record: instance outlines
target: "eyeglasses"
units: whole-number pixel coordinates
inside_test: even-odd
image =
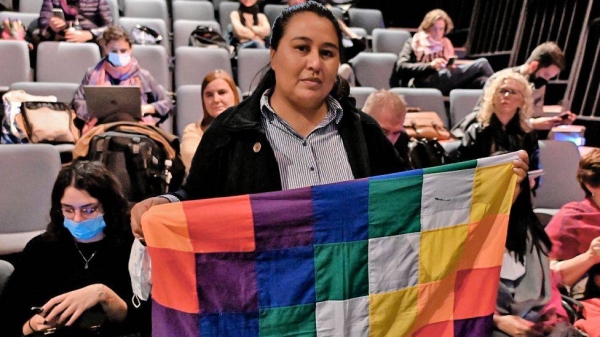
[[[500,88],[499,90],[498,88],[497,94],[501,96],[506,96],[507,94],[510,96],[522,95],[521,91],[509,88]]]
[[[79,208],[71,207],[73,206],[62,205],[61,208],[62,213],[65,218],[73,219],[79,209],[80,216],[85,219],[89,219],[94,218],[100,213],[100,205],[96,203],[97,204],[86,205]]]

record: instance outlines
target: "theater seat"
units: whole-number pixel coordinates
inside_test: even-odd
[[[20,145],[0,145],[0,172],[4,172],[0,176],[0,229],[0,255],[12,254],[22,251],[28,241],[35,236],[43,232],[49,221],[49,214],[51,203],[51,191],[61,166],[59,152],[54,146],[47,144],[24,144]]]

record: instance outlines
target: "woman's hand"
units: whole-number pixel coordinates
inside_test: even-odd
[[[68,42],[85,42],[89,41],[93,39],[93,36],[90,31],[84,30],[67,29],[65,33],[65,40]]]
[[[43,311],[48,313],[45,318],[45,322],[50,325],[55,326],[60,325],[66,322],[66,326],[72,325],[85,311],[98,304],[104,301],[106,297],[105,287],[101,284],[95,284],[82,288],[54,297],[43,306]]]
[[[518,159],[513,160],[513,173],[517,174],[517,179],[515,189],[513,196],[513,203],[514,203],[521,191],[520,186],[521,182],[527,177],[527,173],[529,169],[528,162],[529,164],[529,158],[527,152],[523,150],[519,150],[517,153]]]
[[[142,242],[144,239],[144,235],[142,229],[141,222],[141,218],[144,213],[149,209],[154,206],[169,203],[168,199],[161,197],[152,197],[139,202],[134,205],[131,211],[131,226],[134,237],[139,238]]]
[[[513,171],[517,176],[517,185],[518,185],[527,177],[527,173],[529,169],[529,158],[527,152],[523,150],[519,150],[516,154],[520,158],[513,160]]]
[[[600,263],[600,237],[595,237],[590,243],[587,253],[589,257],[592,261],[594,264],[599,263]]]
[[[89,119],[83,126],[81,134],[83,135],[84,134],[91,129],[97,124],[98,120],[96,117]]]
[[[58,32],[63,30],[66,26],[66,22],[62,19],[57,17],[51,17],[49,21],[49,26],[54,32]]]
[[[436,58],[430,62],[430,66],[434,68],[434,69],[438,71],[446,67],[447,62],[446,59],[442,58]]]
[[[494,323],[496,327],[507,334],[511,336],[544,336],[540,326],[532,322],[526,320],[518,316],[512,315],[494,315]]]
[[[37,332],[46,330],[53,327],[51,325],[47,324],[45,318],[39,314],[37,314],[33,316],[23,325],[22,331],[24,335],[28,335]]]

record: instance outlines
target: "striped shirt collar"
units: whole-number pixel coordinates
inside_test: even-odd
[[[343,115],[343,110],[341,104],[334,98],[329,94],[326,99],[327,109],[327,114],[323,121],[319,123],[318,127],[326,125],[333,120],[338,125]],[[274,110],[270,105],[269,99],[272,93],[272,89],[267,89],[261,97],[260,104],[261,111],[264,117],[271,121],[276,117],[280,119],[283,123],[287,125],[287,122],[280,118]]]

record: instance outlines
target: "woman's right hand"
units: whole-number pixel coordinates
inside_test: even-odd
[[[446,67],[447,61],[446,59],[442,58],[436,58],[430,62],[431,67],[438,71]]]
[[[141,224],[141,218],[144,213],[149,209],[154,206],[169,203],[168,199],[161,197],[152,197],[141,201],[134,205],[131,211],[131,226],[134,237],[135,237],[143,241],[144,237]]]
[[[494,315],[494,323],[496,327],[510,336],[543,336],[543,333],[538,325],[532,322],[526,320],[518,316],[512,315]]]
[[[58,32],[63,30],[66,26],[66,22],[60,18],[56,17],[52,17],[49,21],[49,26],[54,32]]]

